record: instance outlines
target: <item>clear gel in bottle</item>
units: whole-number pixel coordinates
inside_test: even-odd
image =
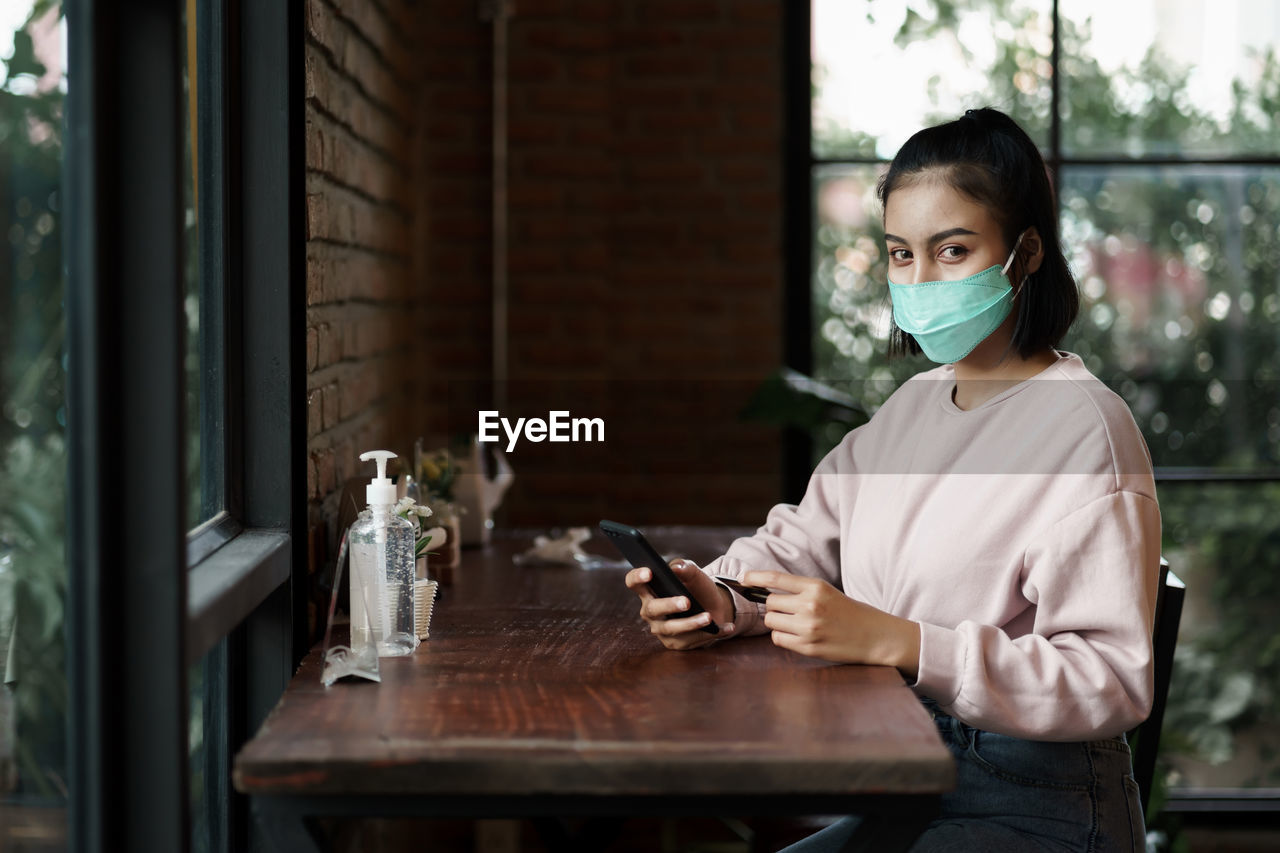
[[[378,476],[367,487],[368,509],[360,513],[350,533],[351,552],[350,599],[352,649],[359,648],[370,642],[376,643],[379,657],[403,656],[412,653],[419,643],[415,630],[414,595],[415,569],[413,524],[395,514],[396,487],[386,475],[386,462],[397,455],[388,451],[370,451],[360,455],[362,461],[376,460]]]

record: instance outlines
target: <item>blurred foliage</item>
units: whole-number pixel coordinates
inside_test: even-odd
[[[1280,675],[1280,634],[1273,615],[1280,596],[1280,483],[1200,483],[1181,481],[1160,484],[1160,496],[1167,549],[1177,553],[1171,560],[1188,584],[1189,600],[1208,610],[1196,624],[1185,624],[1180,636],[1164,731],[1170,748],[1215,764],[1230,761],[1237,753],[1237,737],[1243,730],[1262,741],[1249,747],[1263,769],[1240,781],[1242,785],[1274,787],[1280,783],[1280,743],[1272,734]]]
[[[10,578],[16,625],[0,626],[12,632],[12,664],[7,675],[13,682],[21,792],[65,799],[65,720],[67,700],[63,628],[67,578],[65,544],[66,427],[62,257],[59,214],[64,96],[61,86],[41,88],[36,82],[45,74],[25,25],[15,35],[13,56],[5,62],[5,75],[0,87],[0,231],[8,240],[0,267],[0,499],[0,546]],[[34,4],[28,22],[62,10],[60,4],[43,0]]]
[[[1127,399],[1158,465],[1254,471],[1280,467],[1280,228],[1280,64],[1274,47],[1248,58],[1257,79],[1233,81],[1230,109],[1213,114],[1191,94],[1190,70],[1152,48],[1138,64],[1107,74],[1090,48],[1093,24],[1064,18],[1060,23],[1061,146],[1058,182],[1064,250],[1082,288],[1081,316],[1062,348],[1079,353],[1091,370]],[[1162,741],[1166,782],[1183,783],[1167,755],[1220,763],[1238,758],[1241,733],[1264,738],[1274,723],[1280,679],[1280,630],[1271,612],[1280,601],[1280,483],[1163,482],[1160,487],[1165,552],[1188,586],[1194,625],[1184,619]],[[885,357],[890,312],[880,206],[873,191],[882,163],[823,164],[815,169],[814,300],[816,377],[849,391],[873,412],[900,380],[931,365],[922,358],[890,362]],[[1047,145],[1052,103],[1046,14],[1018,0],[913,0],[897,34],[898,46],[944,38],[950,46],[964,16],[985,16],[982,31],[1000,34],[986,89],[972,93],[972,106],[992,105],[1008,112]],[[876,144],[849,129],[832,131],[820,116],[814,126],[815,155],[871,159]],[[1280,784],[1280,743],[1259,747],[1263,768],[1240,785]],[[1146,163],[1140,160],[1247,156],[1277,165]],[[955,118],[937,113],[921,117],[921,126]],[[1241,47],[1226,43],[1218,49],[1234,57]],[[1094,164],[1071,165],[1072,156],[1089,157]],[[875,15],[883,4],[870,0],[867,15]]]

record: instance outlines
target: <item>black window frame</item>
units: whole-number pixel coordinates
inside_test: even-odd
[[[813,372],[813,228],[815,205],[812,176],[815,168],[830,165],[879,165],[888,162],[878,157],[815,157],[812,146],[812,4],[808,1],[800,3],[784,3],[784,47],[783,76],[785,127],[783,154],[784,196],[784,353],[787,366],[808,374]],[[1162,809],[1193,823],[1220,826],[1247,826],[1273,823],[1280,810],[1280,791],[1273,789],[1171,789]],[[1051,105],[1048,149],[1044,157],[1057,185],[1063,166],[1129,166],[1280,165],[1280,157],[1246,156],[1200,157],[1143,156],[1129,157],[1066,156],[1062,152],[1059,61],[1061,53],[1058,0],[1052,1]],[[794,431],[784,437],[784,499],[796,502],[803,495],[812,466],[812,440]],[[1271,482],[1280,480],[1280,470],[1230,471],[1189,467],[1156,467],[1156,482]]]
[[[213,0],[201,24],[223,28],[223,175],[222,241],[212,265],[222,264],[225,351],[227,511],[188,536],[183,460],[182,124],[186,120],[179,67],[184,30],[180,0],[67,1],[69,64],[66,176],[69,455],[68,732],[71,849],[181,852],[189,847],[187,670],[205,658],[207,698],[221,713],[211,731],[209,805],[215,851],[249,849],[251,831],[244,800],[230,788],[229,758],[274,706],[305,649],[305,293],[302,4]]]

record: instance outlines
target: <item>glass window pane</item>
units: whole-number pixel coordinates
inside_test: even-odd
[[[1047,145],[1050,109],[1051,3],[1047,0],[989,0],[960,4],[930,0],[877,0],[855,3],[844,0],[814,0],[812,5],[813,153],[820,158],[891,158],[907,137],[922,127],[954,118],[968,108],[993,105],[1014,115],[1040,145]]]
[[[1175,573],[1188,585],[1160,747],[1161,771],[1173,787],[1280,787],[1280,754],[1274,743],[1280,709],[1273,698],[1280,692],[1280,628],[1275,617],[1275,603],[1280,600],[1280,530],[1274,522],[1280,515],[1280,483],[1228,483],[1168,482],[1159,485],[1166,554]]]
[[[876,196],[876,184],[884,165],[825,165],[814,168],[815,229],[813,237],[813,376],[847,395],[872,412],[888,397],[901,381],[927,366],[919,357],[890,360],[886,356],[891,318],[881,206]],[[848,428],[834,422],[826,427],[829,433],[815,436],[815,453],[820,456],[841,439]]]
[[[1063,152],[1068,156],[1221,156],[1275,153],[1280,111],[1280,67],[1275,46],[1280,43],[1280,5],[1270,0],[1190,0],[1126,2],[1111,0],[1061,0]]]
[[[218,818],[208,810],[209,784],[217,785],[217,777],[210,778],[208,763],[211,756],[216,753],[208,742],[205,700],[208,656],[188,669],[189,735],[188,753],[190,786],[189,795],[191,838],[190,853],[210,853],[212,829],[211,820]]]
[[[1082,315],[1067,345],[1081,354],[1094,372],[1115,382],[1143,428],[1157,466],[1207,466],[1250,469],[1280,467],[1280,337],[1276,330],[1280,314],[1280,231],[1280,167],[1232,167],[1065,167],[1062,172],[1063,237],[1082,290]]]
[[[185,104],[184,139],[183,198],[186,213],[184,225],[184,304],[187,323],[185,358],[187,455],[186,460],[186,474],[188,498],[188,527],[194,527],[207,517],[204,512],[201,473],[201,429],[200,406],[201,381],[200,360],[200,298],[198,182],[196,178],[199,162],[196,101],[198,94],[197,54],[193,37],[195,32],[194,1],[180,0],[188,10],[185,18],[187,37],[183,41],[183,57],[182,78]]]
[[[184,361],[186,390],[185,410],[187,443],[186,474],[188,498],[188,526],[193,528],[224,510],[224,384],[222,326],[223,269],[217,221],[221,213],[220,118],[213,18],[215,4],[198,3],[194,0],[175,0],[184,6],[185,38],[181,41],[184,102],[183,125],[184,153],[183,169],[184,229],[184,303],[187,325]]]
[[[66,93],[64,30],[59,4],[34,4],[28,1],[0,5],[0,57],[6,57],[0,85],[0,271],[0,670],[4,676],[0,685],[0,849],[65,849],[67,841],[66,723],[67,687],[63,628],[67,572],[65,550],[66,420],[61,216],[62,116]]]
[[[867,377],[888,365],[885,357],[890,321],[882,215],[875,189],[881,166],[821,166],[814,170],[815,225],[814,249],[814,344],[816,377],[828,382],[844,377]]]

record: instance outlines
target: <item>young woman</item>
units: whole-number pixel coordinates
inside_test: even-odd
[[[630,571],[625,582],[641,599],[641,616],[669,649],[689,649],[732,636],[770,632],[778,646],[826,660],[897,666],[930,711],[957,762],[958,785],[914,851],[1143,851],[1143,819],[1123,733],[1148,715],[1152,691],[1152,625],[1160,549],[1160,521],[1149,453],[1129,410],[1071,354],[1055,349],[1079,310],[1077,291],[1060,247],[1052,187],[1036,146],[1009,117],[985,108],[915,134],[896,156],[880,185],[894,322],[890,353],[921,352],[941,365],[906,381],[865,425],[849,433],[815,470],[800,505],[776,505],[756,535],[738,540],[705,570],[678,559],[672,567],[709,613],[679,618],[689,601],[651,596],[647,568]],[[856,823],[850,818],[798,844],[796,850],[838,850]],[[710,580],[717,573],[774,590],[765,605],[754,604]],[[697,630],[710,618],[723,626],[718,638]]]

